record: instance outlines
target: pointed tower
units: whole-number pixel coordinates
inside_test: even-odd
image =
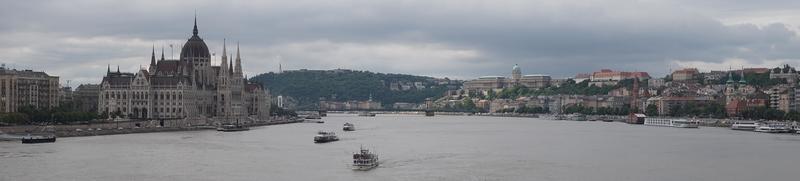
[[[733,79],[732,75],[732,71],[729,67],[729,69],[728,73],[729,71],[728,80],[727,79],[726,84],[734,84],[735,82]]]
[[[196,36],[198,35],[197,20],[197,15],[195,14],[194,20],[193,35]]]
[[[233,69],[234,65],[233,66],[233,61],[230,61],[229,64],[229,68],[228,66],[229,70],[228,68],[230,74],[233,75],[234,73]],[[232,58],[232,53],[231,56]]]
[[[237,78],[241,78],[242,77],[241,60],[240,55],[239,44],[237,41],[237,49],[236,56],[235,75],[237,75]]]
[[[156,64],[155,53],[154,49],[154,45],[153,44],[151,55],[151,61],[150,65],[153,66]]]
[[[746,70],[742,67],[741,72],[739,83],[740,84],[743,86],[746,84],[745,75],[744,71]]]
[[[220,76],[226,75],[226,74],[229,68],[228,67],[227,57],[226,46],[226,39],[223,39],[223,50],[221,58],[220,71]]]
[[[110,68],[110,64],[108,64],[107,67],[107,74],[110,74],[111,72]]]
[[[154,48],[154,46],[153,44],[151,55],[151,62],[149,66],[148,71],[151,73],[155,73],[156,63]]]
[[[161,59],[159,60],[164,61],[165,60],[164,51],[165,51],[163,46],[162,45]]]

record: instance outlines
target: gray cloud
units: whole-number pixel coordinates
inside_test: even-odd
[[[200,33],[214,52],[220,52],[223,37],[241,43],[246,72],[251,75],[277,70],[278,56],[285,68],[296,69],[303,68],[322,69],[341,68],[462,78],[466,79],[484,75],[506,75],[515,62],[522,66],[524,73],[543,73],[561,77],[603,68],[646,71],[661,76],[671,67],[684,66],[724,67],[731,66],[771,66],[782,63],[797,63],[800,47],[795,30],[796,22],[761,22],[729,23],[728,19],[757,19],[800,6],[793,1],[754,2],[748,1],[627,1],[605,0],[583,1],[391,1],[235,1],[229,2],[207,1],[143,1],[115,2],[82,0],[78,1],[59,1],[7,2],[0,9],[0,61],[16,67],[43,70],[74,82],[87,83],[99,81],[108,64],[120,65],[122,70],[133,71],[148,63],[151,46],[161,47],[172,43],[181,45],[191,32],[192,15],[197,8]]]

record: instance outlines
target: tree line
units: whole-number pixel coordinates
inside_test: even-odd
[[[291,96],[298,101],[298,109],[303,109],[305,108],[314,109],[320,98],[332,101],[368,100],[372,95],[373,100],[378,101],[385,105],[389,105],[398,102],[407,102],[416,103],[423,102],[427,98],[434,98],[441,97],[449,88],[445,85],[438,85],[433,77],[415,76],[411,75],[375,73],[367,71],[337,70],[305,70],[301,71],[289,71],[281,73],[276,73],[272,72],[258,75],[249,80],[261,83],[275,95]],[[418,82],[423,84],[424,88],[420,87],[415,87],[408,90],[391,90],[390,87],[399,82],[411,83]]]
[[[33,106],[25,106],[19,107],[17,112],[4,113],[0,114],[0,123],[7,125],[16,125],[39,124],[64,124],[87,123],[100,117],[96,112],[85,112],[77,110],[73,102],[65,102],[57,107],[51,108],[37,108]]]

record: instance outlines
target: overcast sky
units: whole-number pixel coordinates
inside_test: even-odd
[[[513,64],[519,64],[524,74],[549,74],[559,78],[604,68],[629,71],[647,71],[656,76],[663,76],[671,69],[694,67],[704,70],[724,70],[730,67],[772,67],[784,64],[800,65],[800,41],[797,36],[800,24],[800,0],[757,1],[747,0],[595,0],[509,1],[433,0],[411,1],[286,0],[272,1],[213,1],[193,0],[181,1],[145,0],[129,1],[72,0],[68,1],[4,1],[0,9],[0,61],[10,68],[42,70],[61,77],[62,83],[72,79],[72,86],[82,83],[99,83],[109,63],[115,69],[118,64],[122,71],[135,71],[148,65],[153,44],[159,51],[164,46],[168,58],[173,54],[168,44],[182,45],[191,34],[193,16],[197,11],[199,32],[213,53],[221,53],[223,37],[230,43],[240,42],[244,69],[249,76],[277,70],[279,62],[287,69],[333,69],[338,68],[468,79],[486,75],[509,75]]]

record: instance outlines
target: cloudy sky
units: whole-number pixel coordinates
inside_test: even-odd
[[[468,0],[376,1],[322,0],[237,1],[188,0],[184,1],[145,0],[127,1],[82,0],[58,1],[36,1],[5,1],[0,8],[0,61],[10,68],[42,70],[72,82],[73,86],[79,83],[98,83],[110,63],[115,70],[118,64],[123,71],[134,71],[149,64],[151,47],[155,45],[159,52],[164,46],[168,59],[172,54],[169,45],[181,46],[191,34],[192,22],[196,10],[200,35],[214,52],[221,53],[222,39],[227,38],[229,43],[240,42],[245,72],[250,75],[277,70],[280,61],[284,69],[332,69],[339,68],[469,79],[485,75],[508,75],[513,64],[520,64],[524,74],[549,74],[555,77],[566,77],[603,68],[631,71],[647,71],[660,77],[671,69],[694,67],[705,70],[733,67],[771,67],[783,64],[800,65],[800,41],[797,36],[800,26],[800,1],[792,0],[759,1],[743,0],[573,0],[476,1]]]

